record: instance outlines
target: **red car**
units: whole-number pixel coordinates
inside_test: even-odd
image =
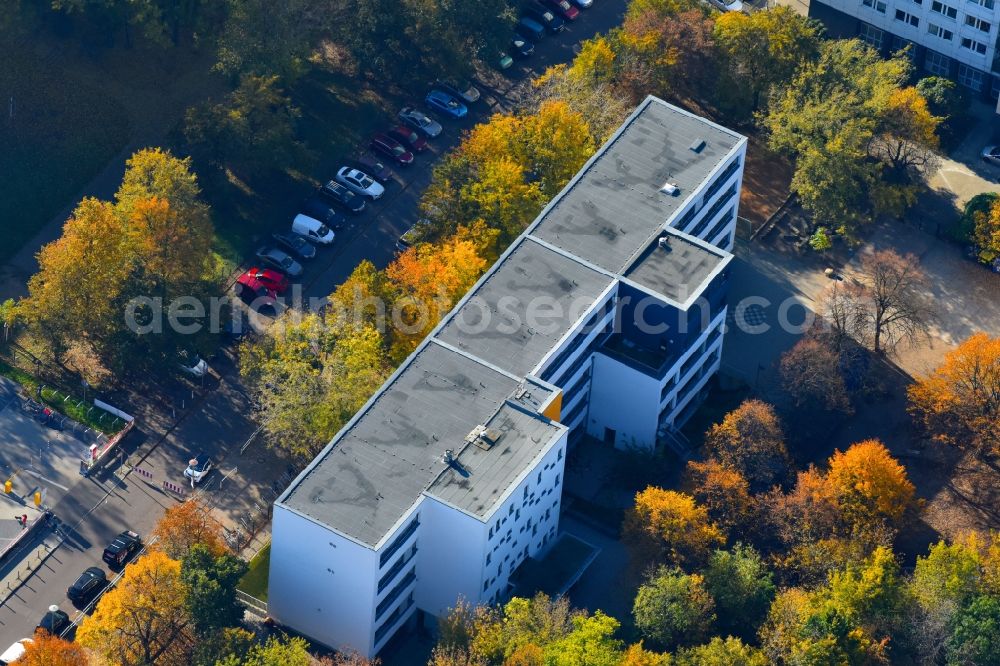
[[[234,289],[241,298],[248,298],[252,300],[257,297],[274,298],[288,290],[289,284],[288,278],[284,275],[275,270],[252,267],[238,278]]]
[[[414,130],[408,127],[402,126],[397,126],[390,130],[387,135],[404,145],[410,148],[411,151],[419,153],[425,151],[428,147],[427,141]]]
[[[558,14],[566,20],[571,21],[576,19],[579,15],[579,9],[571,4],[568,0],[542,0],[543,4]]]
[[[413,162],[414,158],[413,154],[409,151],[399,142],[395,139],[385,134],[377,134],[371,138],[370,148],[388,157],[401,166],[405,166],[409,165]]]

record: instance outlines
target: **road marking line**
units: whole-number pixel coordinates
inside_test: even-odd
[[[43,476],[37,472],[33,470],[29,469],[21,470],[31,475],[60,489],[65,492],[69,492],[69,488]]]

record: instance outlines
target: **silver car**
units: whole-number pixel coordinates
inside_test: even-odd
[[[424,113],[413,107],[407,106],[400,111],[398,116],[401,121],[408,126],[421,132],[431,139],[441,134],[442,130],[442,126],[436,121],[432,119]]]
[[[293,278],[300,277],[303,272],[303,267],[289,255],[283,251],[271,246],[263,246],[257,250],[256,255],[260,262],[267,267],[276,269]]]
[[[335,179],[356,194],[367,197],[373,200],[379,199],[384,194],[384,187],[375,181],[371,176],[360,170],[345,166],[339,169]]]
[[[1000,166],[1000,146],[986,146],[981,152],[981,156],[984,161],[995,166]]]

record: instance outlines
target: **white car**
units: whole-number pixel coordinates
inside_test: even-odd
[[[593,0],[573,0],[574,4],[583,9],[591,7],[593,3]]]
[[[208,374],[210,368],[206,361],[197,354],[189,351],[181,351],[178,355],[178,367],[185,373],[195,377],[201,378]]]
[[[199,453],[188,460],[188,465],[184,472],[184,476],[190,480],[192,488],[197,483],[201,482],[213,470],[213,465],[209,456],[204,453]]]
[[[2,653],[0,653],[0,664],[6,665],[15,663],[19,659],[25,654],[27,644],[33,643],[33,639],[29,638],[23,638],[10,646]]]
[[[742,11],[743,7],[741,0],[710,0],[711,4],[720,10],[726,12]]]
[[[986,146],[981,152],[982,159],[989,164],[996,166],[1000,166],[1000,146]]]
[[[299,213],[293,220],[292,225],[292,231],[314,242],[326,245],[333,243],[335,235],[331,229],[319,221],[311,217]]]
[[[336,175],[336,180],[358,195],[365,196],[373,200],[379,199],[384,194],[384,187],[367,174],[360,170],[345,166],[340,168]]]
[[[442,126],[436,121],[432,119],[424,113],[413,107],[407,106],[402,109],[398,115],[399,119],[405,124],[421,132],[431,139],[441,134],[442,130]]]

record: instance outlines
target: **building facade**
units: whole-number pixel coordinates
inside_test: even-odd
[[[746,149],[746,138],[650,96],[643,103],[319,455],[280,496],[273,511],[268,610],[278,622],[320,643],[373,656],[416,614],[431,621],[463,598],[470,603],[498,603],[508,598],[510,576],[528,558],[542,555],[557,535],[566,452],[586,433],[616,448],[678,446],[675,429],[689,417],[720,363],[728,277]]]
[[[1000,9],[995,0],[810,0],[809,15],[822,21],[831,37],[858,37],[887,56],[907,47],[915,66],[926,74],[948,77],[984,98],[996,99],[1000,90],[1000,74],[996,61],[1000,19]]]

